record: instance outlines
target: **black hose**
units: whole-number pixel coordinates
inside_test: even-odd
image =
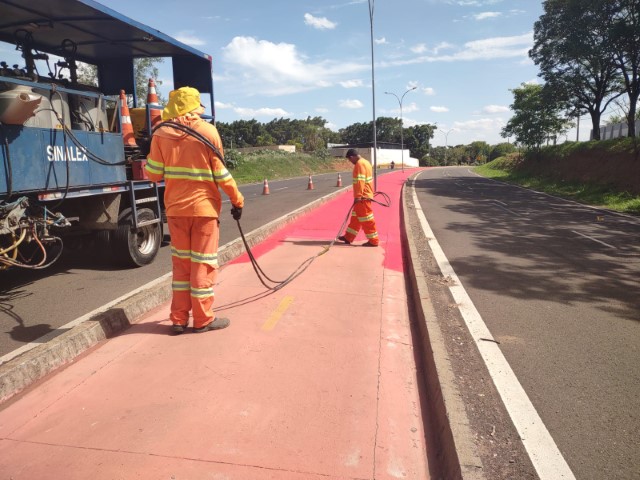
[[[3,146],[6,152],[6,156],[7,160],[6,164],[7,168],[7,195],[5,201],[9,200],[13,193],[12,188],[13,188],[12,167],[8,139],[3,125],[0,121],[0,129],[2,130],[3,140],[4,138]]]

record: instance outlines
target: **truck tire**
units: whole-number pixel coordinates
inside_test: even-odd
[[[158,223],[147,225],[134,230],[132,226],[133,224],[133,216],[131,210],[127,209],[120,214],[117,230],[112,232],[112,245],[116,262],[124,266],[135,267],[140,267],[152,263],[156,256],[159,250],[163,235],[162,223]],[[155,213],[149,209],[143,208],[138,210],[138,221],[142,222],[155,219],[156,217]]]

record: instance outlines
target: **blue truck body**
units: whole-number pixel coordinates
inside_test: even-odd
[[[134,64],[137,58],[171,58],[174,88],[190,86],[209,96],[210,110],[215,112],[210,56],[92,0],[0,0],[0,41],[13,45],[22,55],[19,63],[0,61],[0,270],[16,267],[44,269],[59,257],[65,244],[98,239],[119,263],[134,266],[146,265],[155,259],[162,237],[162,184],[157,185],[145,179],[142,168],[151,136],[149,109],[145,129],[137,132],[133,143],[124,138],[120,94],[124,89],[133,109],[142,103],[136,88]],[[97,85],[85,85],[78,81],[78,69],[82,63],[95,66]],[[41,75],[43,61],[49,70],[49,75]],[[50,60],[57,59],[55,70],[51,71]]]

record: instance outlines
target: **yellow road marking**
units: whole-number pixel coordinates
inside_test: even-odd
[[[279,320],[292,303],[293,303],[294,297],[290,296],[285,296],[278,306],[272,313],[265,323],[263,324],[262,329],[264,331],[269,331],[273,329]]]

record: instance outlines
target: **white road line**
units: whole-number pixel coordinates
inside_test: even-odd
[[[413,199],[418,217],[425,235],[443,276],[451,278],[453,284],[449,287],[470,332],[483,358],[489,372],[507,410],[520,436],[532,462],[541,480],[575,480],[575,477],[510,366],[450,264],[434,235],[421,208],[415,189],[413,187]]]
[[[603,245],[610,248],[616,249],[618,248],[614,246],[597,239],[592,237],[585,234],[583,234],[574,230],[571,230],[571,232],[588,239]]]
[[[157,284],[161,283],[172,276],[171,271],[154,280],[98,308],[59,327],[34,341],[24,345],[13,351],[0,357],[0,365],[1,365],[18,356],[58,336],[66,330],[69,330],[98,314],[107,310],[113,306],[136,294],[141,291],[151,288]]]

